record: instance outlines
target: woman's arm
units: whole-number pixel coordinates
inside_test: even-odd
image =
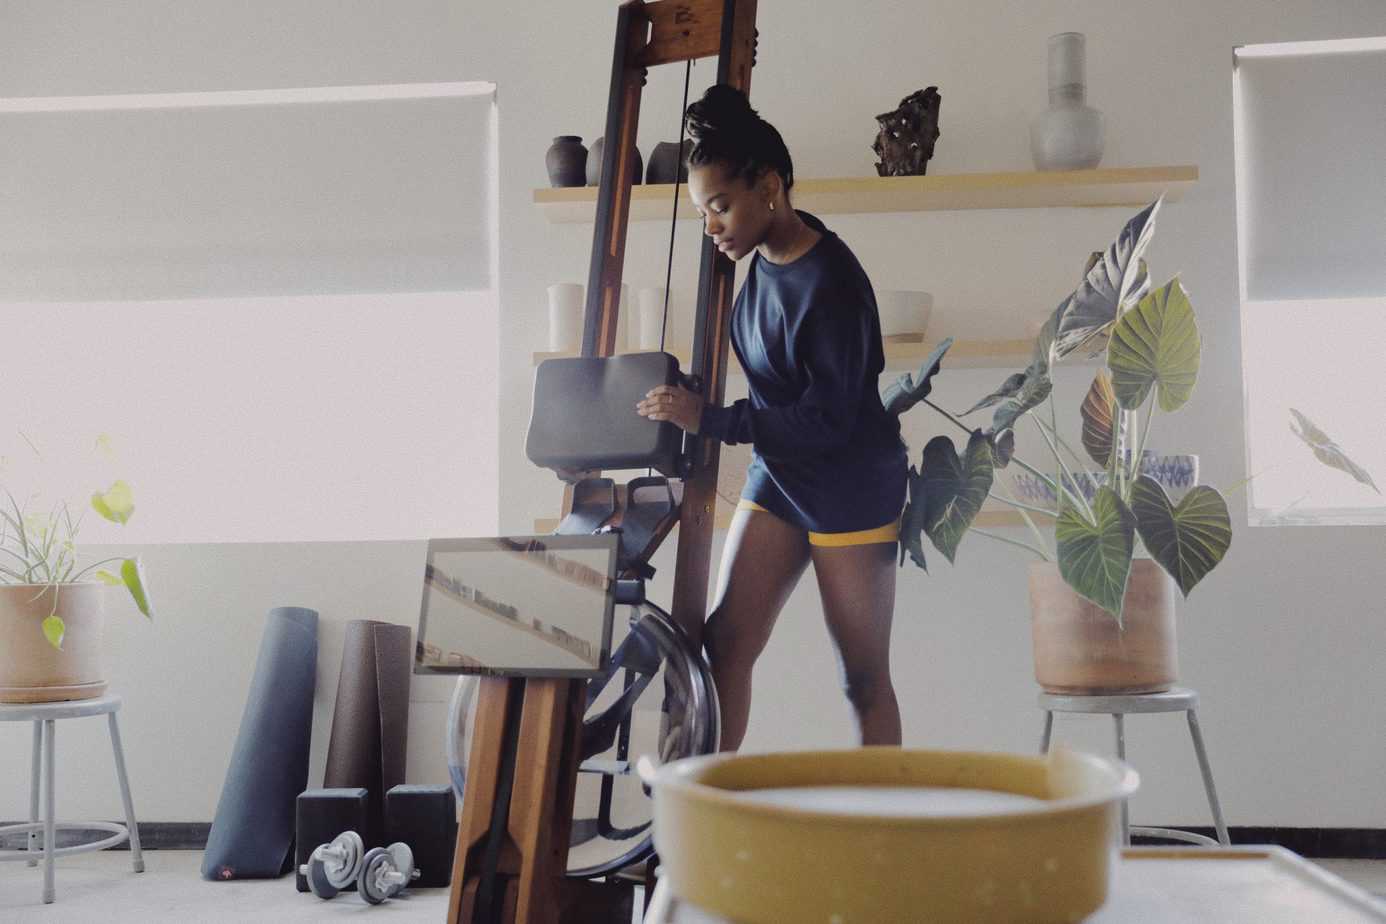
[[[810,308],[795,346],[809,383],[799,399],[794,404],[756,409],[742,398],[725,407],[705,406],[701,412],[698,431],[729,444],[752,443],[760,454],[772,457],[833,450],[846,444],[854,428],[866,381],[870,352],[870,315],[861,293],[853,291],[849,296],[826,297]]]

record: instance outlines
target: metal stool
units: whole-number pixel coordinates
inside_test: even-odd
[[[30,823],[0,826],[0,835],[28,832],[28,849],[0,851],[0,861],[25,861],[32,867],[38,864],[38,833],[42,831],[44,870],[43,903],[52,903],[55,899],[53,859],[57,856],[104,849],[129,841],[134,872],[144,872],[144,867],[116,715],[122,704],[120,696],[108,695],[98,698],[78,701],[30,704],[0,704],[0,721],[33,721],[33,730]],[[55,725],[57,720],[107,714],[116,772],[124,807],[126,825],[109,822],[79,822],[59,823],[55,822]],[[110,836],[97,841],[60,848],[55,847],[57,830],[90,830],[110,832]],[[45,806],[41,822],[39,812],[40,774],[44,778]]]
[[[1231,845],[1223,818],[1203,740],[1196,716],[1198,696],[1195,691],[1177,687],[1161,693],[1121,695],[1062,695],[1041,692],[1038,697],[1038,706],[1045,711],[1045,723],[1040,749],[1042,754],[1049,751],[1054,712],[1101,714],[1111,714],[1115,720],[1117,757],[1125,761],[1124,718],[1126,714],[1141,713],[1186,712],[1191,735],[1213,817],[1218,840],[1198,834],[1172,829],[1129,825],[1127,804],[1123,802],[1121,812],[1123,845],[1130,846],[1130,834],[1183,841],[1206,846]]]

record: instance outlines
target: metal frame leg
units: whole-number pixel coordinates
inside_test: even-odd
[[[1230,846],[1230,839],[1221,810],[1195,709],[1191,708],[1187,711],[1187,718],[1195,750],[1213,817],[1218,840],[1223,846]]]
[[[55,719],[43,720],[44,730],[44,771],[46,792],[45,797],[44,840],[44,868],[43,903],[55,902],[54,859],[53,853],[56,848],[55,795]]]
[[[34,720],[33,725],[33,735],[31,763],[30,824],[36,825],[39,820],[40,796],[40,780],[42,772],[42,764],[43,724],[41,720]],[[37,828],[29,831],[27,839],[28,850],[31,854],[38,851],[39,835]],[[38,857],[32,857],[25,862],[27,867],[37,867]]]
[[[1124,716],[1119,713],[1113,713],[1115,725],[1117,758],[1124,763],[1126,759],[1124,733]],[[1123,799],[1121,806],[1121,824],[1122,846],[1130,847],[1130,831],[1127,799]]]
[[[1051,744],[1053,721],[1053,712],[1049,710],[1045,710],[1045,722],[1040,747],[1040,754],[1045,756],[1048,752]]]
[[[112,711],[108,715],[110,736],[114,754],[114,759],[125,815],[134,872],[139,873],[144,871],[145,867],[141,852],[138,829],[133,808],[116,713]]]

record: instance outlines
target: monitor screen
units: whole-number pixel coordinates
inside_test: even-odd
[[[431,539],[428,546],[415,660],[416,673],[479,674],[494,676],[591,678],[601,676],[607,664],[612,628],[618,535],[609,533],[598,535],[561,535]]]

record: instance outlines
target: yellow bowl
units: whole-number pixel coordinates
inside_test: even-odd
[[[654,772],[654,840],[672,895],[707,912],[744,924],[886,924],[890,922],[1024,922],[1030,924],[1079,921],[1104,904],[1119,845],[1119,805],[1139,786],[1136,772],[1118,761],[1057,749],[1047,757],[870,747],[854,750],[688,758],[663,766]],[[1019,794],[1040,800],[1011,809],[968,814],[862,814],[759,802],[747,790],[812,786],[949,787]]]

